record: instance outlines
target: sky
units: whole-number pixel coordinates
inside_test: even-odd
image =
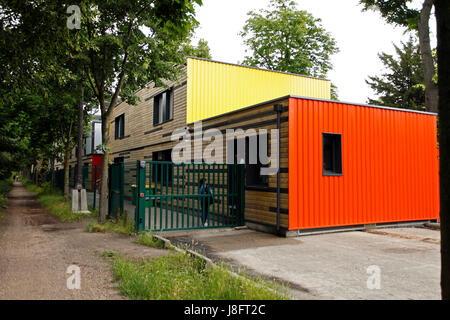
[[[310,12],[315,18],[321,18],[323,27],[336,39],[340,52],[332,57],[333,70],[327,76],[338,88],[339,101],[366,103],[369,97],[373,98],[375,95],[365,81],[369,76],[380,75],[384,68],[377,55],[381,52],[394,53],[393,43],[398,44],[402,41],[407,41],[409,37],[404,28],[398,27],[385,23],[378,12],[371,11],[363,12],[358,0],[297,0],[297,9]],[[243,39],[239,35],[247,19],[247,12],[267,8],[270,0],[203,0],[203,5],[197,9],[196,17],[200,24],[194,38],[194,42],[201,38],[207,40],[210,48],[213,60],[234,63],[239,63],[243,61],[246,54],[246,48],[243,43]],[[420,0],[414,0],[412,5],[420,8]],[[433,20],[430,25],[432,32],[436,28]],[[433,32],[432,43],[435,36]]]

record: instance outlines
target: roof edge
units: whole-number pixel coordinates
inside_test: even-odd
[[[289,75],[317,80],[319,80],[331,82],[331,80],[324,78],[315,77],[306,75],[298,74],[293,73],[267,69],[249,66],[226,62],[209,59],[190,56],[187,56],[186,59],[191,59],[198,60],[215,63],[234,66],[239,67],[252,69],[262,71],[272,72],[277,73]]]
[[[340,101],[328,99],[309,97],[293,95],[289,95],[289,96],[282,97],[279,99],[291,98],[295,98],[307,100],[313,100],[318,101],[329,102],[345,104],[359,106],[374,108],[391,110],[396,111],[415,113],[419,113],[421,114],[437,116],[438,114],[436,113],[424,111],[403,108],[399,108],[383,106],[367,104],[350,102],[344,101]]]
[[[188,123],[185,125],[189,126],[201,121],[207,121],[230,115],[236,113],[244,111],[261,106],[273,103],[281,100],[285,100],[291,98],[307,100],[319,101],[337,103],[358,106],[374,108],[381,109],[404,112],[417,113],[427,115],[436,116],[439,114],[430,112],[409,109],[395,108],[391,107],[366,104],[357,103],[341,101],[319,98],[300,96],[294,95],[286,95],[278,98],[273,99],[252,105],[228,112],[223,114],[197,121]]]

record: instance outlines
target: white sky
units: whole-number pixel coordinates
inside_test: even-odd
[[[368,97],[374,96],[371,90],[364,80],[370,75],[379,75],[384,67],[376,55],[380,52],[394,53],[393,43],[399,44],[400,40],[405,41],[409,38],[402,28],[398,28],[384,22],[379,13],[371,11],[362,13],[358,0],[297,0],[298,9],[307,11],[317,18],[322,19],[323,26],[336,39],[340,52],[332,57],[333,69],[327,77],[338,87],[339,101],[366,103]],[[196,32],[196,39],[202,38],[208,41],[213,59],[224,62],[237,63],[241,62],[246,54],[242,39],[239,35],[247,19],[247,12],[251,10],[257,10],[268,7],[269,0],[203,0],[203,6],[197,9],[196,18],[201,23]],[[420,0],[413,0],[415,6],[420,7]],[[431,30],[436,31],[434,21],[431,25]]]

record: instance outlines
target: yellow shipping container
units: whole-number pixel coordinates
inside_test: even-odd
[[[330,99],[330,80],[321,79],[298,75],[230,64],[195,58],[187,58],[187,109],[186,118],[187,124],[217,116],[288,95],[292,95],[316,98]]]

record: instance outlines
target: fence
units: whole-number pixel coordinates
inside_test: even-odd
[[[126,213],[128,218],[135,223],[136,231],[159,231],[233,227],[243,225],[244,221],[245,194],[244,187],[244,166],[235,164],[177,164],[170,162],[153,162],[139,161],[135,163],[121,163],[109,165],[108,198],[108,210],[110,218],[118,218]],[[82,169],[82,185],[87,191],[89,205],[94,209],[98,208],[100,177],[100,166],[85,165]],[[64,188],[64,169],[54,171],[53,186],[61,190]],[[75,189],[77,166],[69,168],[69,187]],[[51,174],[46,178],[51,182]]]
[[[159,231],[233,227],[244,225],[244,166],[232,164],[176,164],[169,162],[153,162],[137,161],[136,198],[135,197],[136,209],[135,223],[137,231]]]

